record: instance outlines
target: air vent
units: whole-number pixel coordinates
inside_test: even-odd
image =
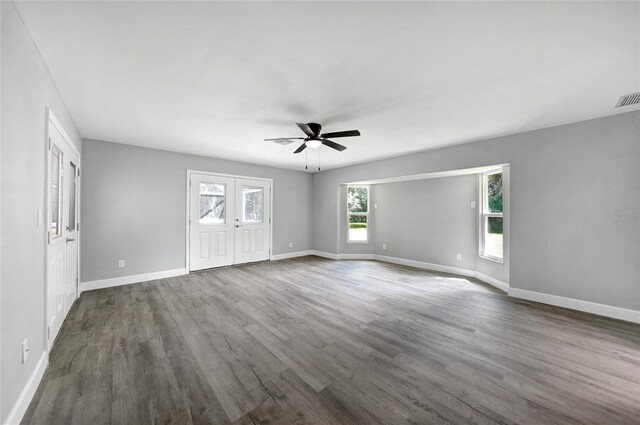
[[[633,105],[640,104],[640,92],[636,92],[628,95],[622,96],[619,99],[615,107],[616,108],[624,107]]]

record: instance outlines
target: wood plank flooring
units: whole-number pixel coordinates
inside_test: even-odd
[[[640,326],[509,298],[495,289],[471,279],[371,261],[334,261],[311,257],[200,272],[174,278],[87,292],[76,301],[50,356],[50,364],[22,423],[27,424],[424,424],[638,424],[640,416]]]

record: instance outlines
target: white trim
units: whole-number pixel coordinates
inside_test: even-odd
[[[501,281],[490,276],[473,270],[441,265],[432,263],[428,263],[414,260],[409,260],[393,257],[378,255],[374,255],[374,259],[380,261],[403,265],[429,270],[447,273],[460,275],[468,277],[473,277],[499,289],[505,292],[509,291],[509,284]]]
[[[375,254],[374,257],[375,260],[418,268],[435,271],[453,274],[456,274],[468,277],[476,277],[476,272],[472,270],[424,262],[380,255]]]
[[[73,152],[74,152],[80,159],[81,155],[78,149],[72,141],[72,140],[62,125],[53,112],[51,108],[47,107],[46,110],[48,120],[54,125],[61,134]],[[49,134],[47,128],[47,145],[48,143],[48,138]]]
[[[105,288],[124,285],[159,279],[160,279],[184,275],[188,273],[184,267],[176,269],[133,275],[119,277],[85,282],[80,283],[80,291],[82,292],[90,290]]]
[[[273,261],[283,260],[286,259],[299,257],[313,255],[313,251],[311,250],[304,250],[306,251],[288,252],[290,253],[276,254],[272,255],[270,260]]]
[[[483,254],[479,254],[479,258],[501,264],[504,264],[504,259],[501,259],[497,257],[493,257],[488,255]]]
[[[338,260],[372,260],[374,259],[374,255],[372,254],[338,254],[337,257]]]
[[[48,362],[48,356],[46,351],[43,351],[34,370],[25,385],[13,406],[4,423],[6,425],[19,424],[22,420],[25,413],[34,396],[38,386],[45,372]]]
[[[383,178],[363,181],[349,182],[344,184],[357,186],[360,185],[373,185],[390,183],[411,181],[420,180],[467,175],[476,174],[481,174],[487,171],[496,169],[508,165],[508,163],[500,164],[462,169],[426,173]]]
[[[337,260],[339,259],[337,254],[320,251],[313,250],[312,253],[312,255],[330,259]]]
[[[475,276],[478,279],[499,289],[507,293],[509,290],[509,284],[494,278],[494,277],[476,271]]]
[[[640,323],[640,311],[628,309],[602,304],[571,298],[537,292],[516,288],[509,288],[508,295],[512,297],[575,310],[635,323]]]

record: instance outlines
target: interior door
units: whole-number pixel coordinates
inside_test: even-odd
[[[51,121],[49,127],[49,149],[48,153],[49,167],[47,196],[48,200],[47,216],[48,230],[47,265],[47,299],[48,349],[52,345],[71,306],[77,297],[78,273],[78,206],[79,156],[66,140],[61,130]]]
[[[253,180],[236,178],[236,222],[235,245],[235,264],[266,260],[270,259],[270,182],[262,180]]]
[[[189,271],[198,270],[234,264],[234,233],[235,183],[233,178],[193,173],[190,180],[189,255]]]

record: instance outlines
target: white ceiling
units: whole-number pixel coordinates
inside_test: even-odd
[[[620,95],[640,90],[640,4],[635,2],[565,3],[487,3],[313,2],[257,3],[81,2],[16,3],[83,137],[304,170],[304,154],[292,155],[297,145],[283,146],[266,142],[262,138],[303,135],[293,123],[319,121],[326,131],[360,129],[362,137],[335,139],[349,147],[342,154],[325,147],[310,152],[309,159],[315,164],[319,151],[324,169],[446,145],[599,117],[639,108],[612,109]]]

